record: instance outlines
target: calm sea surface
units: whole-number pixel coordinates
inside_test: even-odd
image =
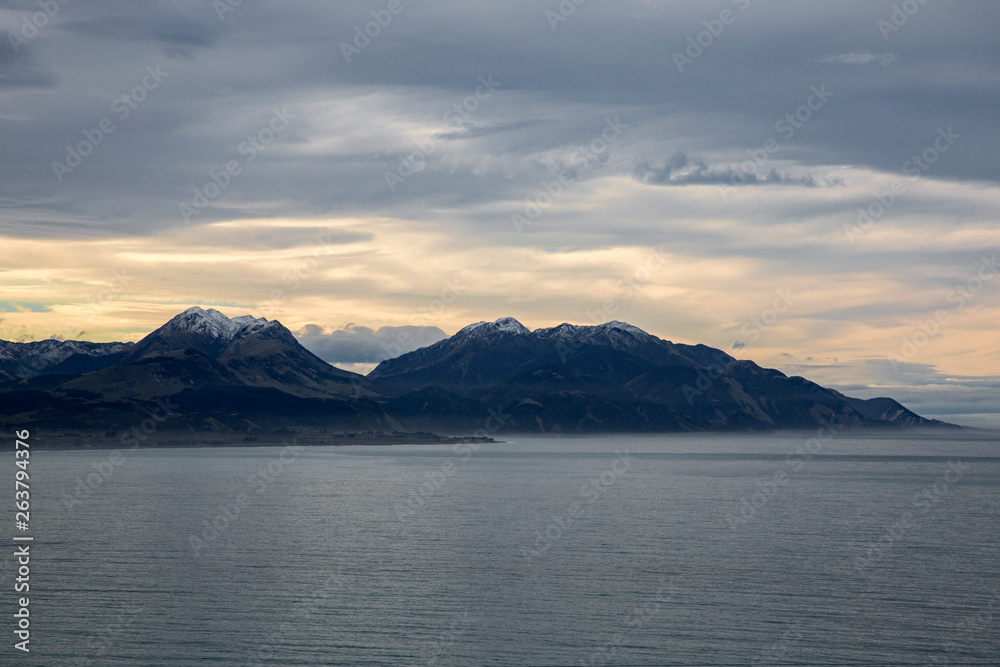
[[[32,457],[31,657],[12,651],[12,617],[7,618],[0,664],[65,665],[497,665],[1000,664],[1000,444],[990,438],[747,436],[524,438],[478,448],[439,446],[191,449],[123,452],[35,452]],[[13,610],[16,561],[9,546],[3,557],[5,608]],[[14,459],[8,454],[3,484],[12,498]],[[10,541],[14,519],[8,506],[4,519]]]

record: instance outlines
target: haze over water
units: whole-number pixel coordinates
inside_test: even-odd
[[[807,434],[771,436],[600,437],[579,439],[521,438],[471,451],[442,446],[309,448],[296,453],[268,447],[127,452],[124,461],[79,503],[66,493],[108,458],[109,452],[45,452],[34,459],[38,536],[32,574],[33,656],[45,664],[142,665],[515,664],[994,664],[1000,657],[999,459],[995,439],[967,436],[834,437],[808,455]]]

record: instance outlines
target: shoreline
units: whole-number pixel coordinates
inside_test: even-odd
[[[445,436],[426,432],[408,433],[370,433],[275,433],[240,437],[230,433],[204,433],[183,437],[174,434],[157,438],[154,434],[139,443],[132,440],[126,444],[121,439],[75,433],[47,435],[43,433],[32,436],[32,450],[37,451],[132,451],[137,450],[242,447],[280,447],[292,444],[305,447],[324,446],[395,446],[420,445],[495,444],[499,442],[487,436]],[[3,451],[12,452],[14,447],[5,447]]]

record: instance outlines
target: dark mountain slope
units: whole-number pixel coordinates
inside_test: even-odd
[[[494,322],[469,325],[448,339],[380,364],[369,375],[374,390],[392,393],[435,386],[491,406],[501,406],[515,415],[503,427],[506,431],[549,430],[564,432],[738,429],[812,428],[832,420],[844,427],[934,426],[935,422],[914,415],[897,404],[860,402],[806,380],[735,359],[723,351],[700,345],[684,345],[667,342],[620,321],[596,326],[562,325],[532,332],[510,317]]]
[[[562,325],[532,332],[512,318],[469,325],[447,339],[381,363],[367,378],[332,367],[301,346],[292,333],[278,322],[246,316],[231,319],[214,310],[195,307],[182,312],[135,344],[52,341],[20,344],[0,342],[0,423],[8,426],[110,431],[147,422],[165,405],[177,406],[155,420],[157,429],[178,431],[339,430],[389,431],[399,429],[461,433],[488,427],[491,432],[575,433],[801,429],[832,422],[844,427],[892,428],[948,425],[920,417],[890,398],[855,400],[800,377],[790,377],[706,346],[675,344],[618,321],[596,326]]]

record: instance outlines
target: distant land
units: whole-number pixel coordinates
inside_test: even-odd
[[[620,321],[593,326],[562,325],[531,331],[511,317],[468,325],[450,338],[383,362],[365,376],[338,369],[310,353],[281,322],[247,316],[229,318],[216,310],[193,307],[179,314],[135,344],[50,340],[22,343],[0,341],[0,424],[84,445],[147,446],[154,444],[256,444],[266,435],[297,435],[314,444],[335,444],[365,434],[355,441],[453,441],[429,432],[487,438],[496,434],[542,434],[649,433],[807,429],[833,424],[839,429],[961,428],[915,414],[891,398],[854,399],[800,377],[790,377],[704,345],[674,344]]]

